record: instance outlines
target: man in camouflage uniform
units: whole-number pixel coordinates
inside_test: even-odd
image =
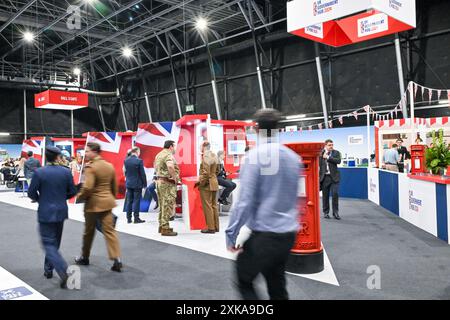
[[[156,188],[160,206],[159,221],[159,232],[163,236],[175,236],[178,234],[170,228],[169,221],[176,204],[177,188],[177,184],[180,180],[179,175],[180,171],[178,166],[174,157],[175,151],[175,141],[167,140],[164,145],[164,149],[155,157],[155,170],[157,174],[157,179]]]

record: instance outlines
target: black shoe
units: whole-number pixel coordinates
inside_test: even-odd
[[[45,270],[44,275],[47,279],[49,279],[53,278],[53,272],[51,271],[46,271]]]
[[[122,272],[122,263],[117,261],[116,260],[111,268],[111,271],[120,272]]]
[[[74,260],[77,265],[87,265],[85,266],[89,265],[89,258],[80,257],[76,257]]]
[[[169,221],[174,221],[175,217],[173,216],[171,217],[170,217]]]
[[[333,217],[338,220],[341,220],[341,216],[340,218],[339,214],[333,214]]]
[[[61,279],[60,286],[61,289],[67,289],[67,285],[68,277],[67,275]]]
[[[324,217],[326,219],[330,219],[330,218],[329,214],[325,214]]]
[[[140,220],[142,219],[138,218],[134,220],[134,224],[144,223],[146,221],[144,220]]]

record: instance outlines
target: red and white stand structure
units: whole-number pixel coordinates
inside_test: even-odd
[[[287,3],[287,22],[288,32],[321,43],[336,47],[352,44],[408,30],[416,27],[416,17],[415,0],[294,0]]]

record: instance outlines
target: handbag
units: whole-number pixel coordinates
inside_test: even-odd
[[[96,228],[99,232],[103,233],[102,229],[102,225],[100,219],[97,218],[96,221]],[[114,214],[112,212],[113,218],[113,228],[115,229],[118,217]]]

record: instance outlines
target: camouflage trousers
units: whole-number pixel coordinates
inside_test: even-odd
[[[157,181],[156,188],[160,210],[159,217],[158,221],[161,228],[169,228],[169,222],[170,218],[173,214],[175,209],[177,192],[177,185],[161,181]]]

